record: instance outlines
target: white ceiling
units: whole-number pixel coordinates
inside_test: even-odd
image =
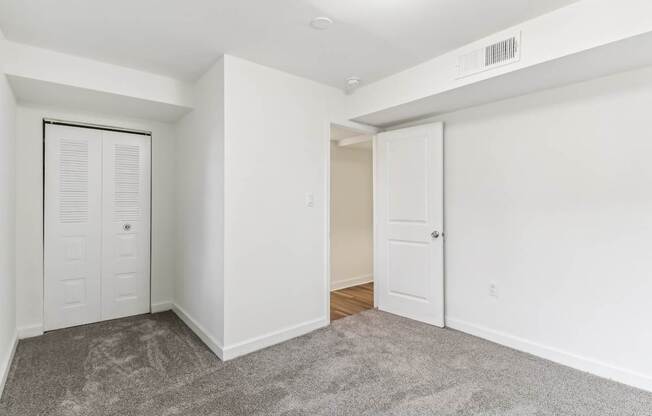
[[[223,54],[230,54],[337,87],[343,87],[346,77],[357,76],[368,83],[412,66],[502,29],[577,1],[573,0],[109,0],[0,0],[0,27],[8,39],[15,41],[188,80],[195,79]],[[336,21],[329,30],[319,31],[310,28],[309,21],[316,16],[327,16]]]

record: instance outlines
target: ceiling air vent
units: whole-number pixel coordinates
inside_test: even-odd
[[[458,67],[457,78],[461,78],[491,69],[513,63],[519,61],[520,57],[520,32],[514,36],[458,56]]]

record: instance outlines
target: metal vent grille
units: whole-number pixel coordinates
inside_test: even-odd
[[[89,153],[88,142],[81,140],[63,139],[60,142],[59,165],[59,219],[61,223],[83,223],[88,222],[89,214],[89,180],[88,163]]]
[[[140,150],[139,146],[132,145],[116,144],[114,148],[114,170],[115,174],[114,183],[114,220],[119,222],[124,221],[135,221],[139,219],[140,213]]]
[[[473,50],[458,57],[457,79],[475,74],[494,68],[516,62],[520,60],[520,33],[500,41],[478,49]]]
[[[513,37],[506,40],[496,43],[485,48],[485,66],[489,66],[504,62],[515,58],[518,48],[517,38]]]

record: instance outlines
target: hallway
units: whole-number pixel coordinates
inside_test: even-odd
[[[354,315],[369,309],[373,309],[374,305],[374,296],[373,294],[374,286],[373,282],[365,284],[351,287],[331,292],[330,299],[331,297],[331,322],[351,315]]]

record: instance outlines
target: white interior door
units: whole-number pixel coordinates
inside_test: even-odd
[[[45,212],[44,289],[45,329],[50,330],[93,322],[101,320],[101,259],[101,154],[102,132],[98,130],[54,125],[46,125],[45,170]]]
[[[437,326],[444,326],[443,215],[443,124],[437,123],[428,125],[398,130],[379,134],[376,139],[375,180],[376,184],[375,207],[375,219],[376,229],[374,257],[379,309]]]
[[[102,319],[111,319],[150,312],[150,137],[126,133],[105,131],[103,135],[103,183],[102,264]]]
[[[150,136],[77,127],[46,124],[45,174],[45,274],[44,279],[45,329],[50,330],[149,312],[150,304]]]

